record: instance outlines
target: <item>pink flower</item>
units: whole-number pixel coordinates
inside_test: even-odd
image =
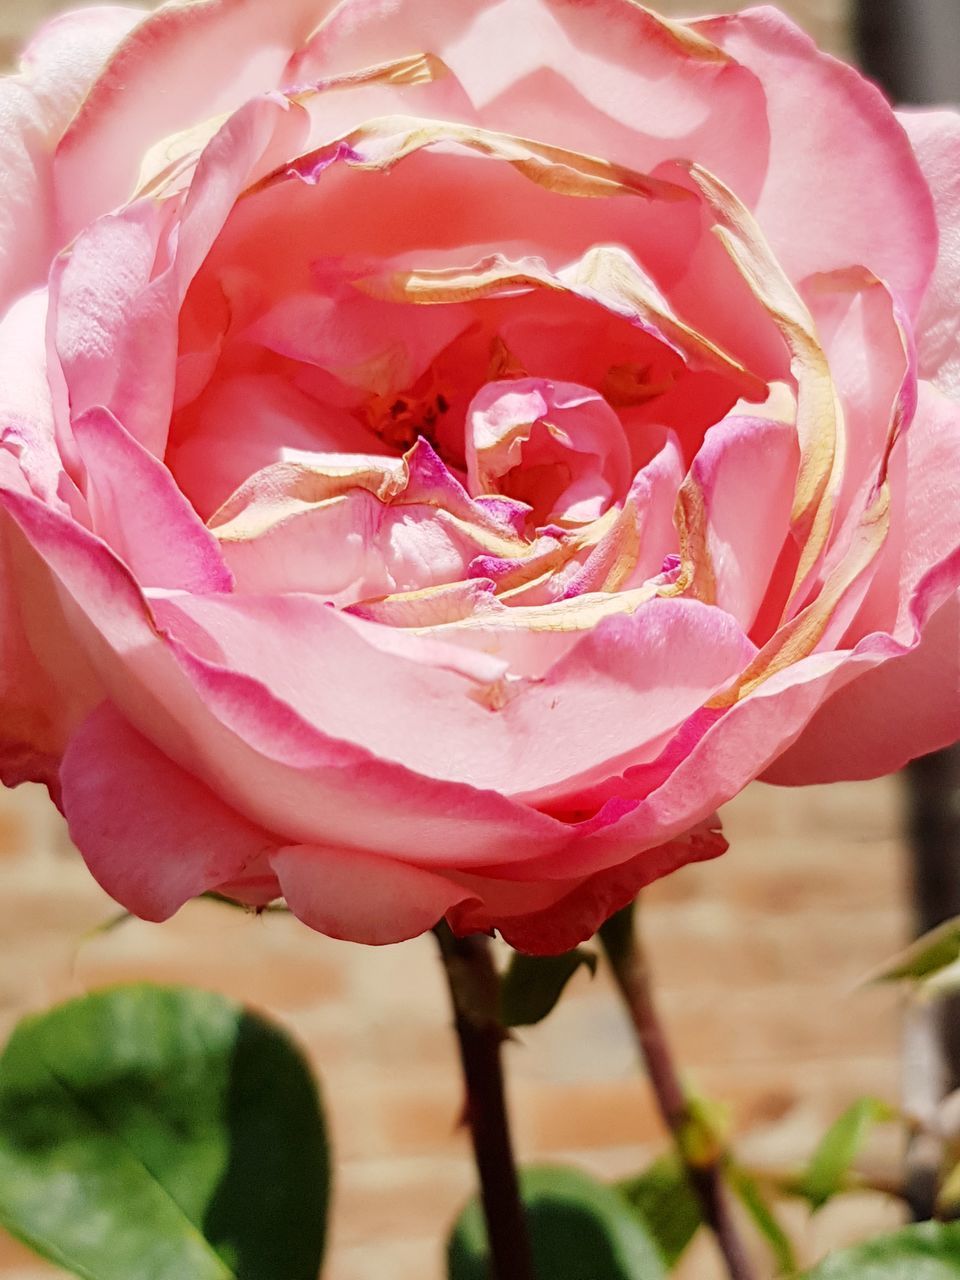
[[[947,112],[896,117],[877,91],[768,7],[680,26],[626,0],[196,0],[149,14],[107,7],[63,16],[42,31],[2,94],[0,217],[0,776],[48,782],[95,877],[132,912],[161,920],[207,889],[257,904],[282,894],[298,917],[331,936],[384,943],[415,935],[445,915],[459,931],[497,928],[518,947],[545,952],[574,944],[654,877],[723,850],[714,810],[756,776],[787,784],[875,776],[960,736],[960,118]]]

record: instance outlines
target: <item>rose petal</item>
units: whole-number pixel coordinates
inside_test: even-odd
[[[899,293],[911,313],[915,315],[936,258],[937,233],[929,191],[905,134],[879,90],[855,70],[817,50],[812,40],[771,5],[693,22],[693,28],[715,42],[758,77],[763,87],[771,142],[766,177],[759,199],[750,205],[785,270],[794,281],[813,273],[856,265],[866,266]],[[743,129],[747,137],[758,122]]]
[[[95,532],[126,562],[142,587],[178,589],[194,592],[230,591],[234,582],[214,536],[208,531],[175,484],[168,470],[137,443],[107,409],[91,409],[74,421],[74,432],[87,472],[87,498]]]
[[[361,746],[382,760],[394,761],[427,776],[491,789],[535,803],[570,786],[572,780],[617,772],[617,762],[653,757],[671,732],[743,668],[755,651],[727,614],[689,601],[654,601],[633,613],[602,621],[540,680],[487,689],[424,661],[406,660],[369,647],[361,625],[307,597],[223,597],[176,597],[156,603],[159,618],[206,659],[255,679],[329,737]],[[181,616],[208,637],[205,649],[192,629],[177,623]],[[282,643],[286,661],[279,668],[274,656]]]
[[[0,79],[0,172],[4,173],[0,194],[0,306],[44,279],[54,252],[64,242],[56,233],[52,191],[51,154],[60,136],[86,92],[117,43],[144,16],[140,10],[104,6],[62,15],[45,25],[28,46],[21,61],[21,75]]]
[[[955,398],[960,398],[960,309],[956,306],[960,289],[960,116],[954,111],[908,111],[898,112],[898,119],[906,131],[933,196],[939,233],[939,247],[935,270],[917,319],[919,374]]]
[[[45,367],[47,304],[46,291],[41,290],[21,297],[0,319],[0,385],[3,389],[3,401],[0,405],[0,446],[15,454],[21,470],[33,493],[46,502],[57,506],[61,490],[73,491],[65,475],[57,447],[52,400]]]
[[[955,593],[929,618],[915,647],[900,655],[893,651],[889,660],[843,687],[824,702],[797,740],[764,774],[765,781],[791,785],[873,778],[896,771],[912,759],[960,740],[960,598]]]
[[[615,412],[596,391],[575,384],[536,378],[489,382],[475,395],[467,415],[467,477],[472,493],[505,493],[529,504],[536,524],[560,523],[581,524],[598,518],[614,503],[625,497],[630,478],[630,454],[626,436]]]
[[[960,543],[956,513],[960,506],[960,407],[927,382],[920,383],[917,412],[908,430],[899,437],[892,451],[889,466],[893,502],[890,532],[879,560],[874,582],[844,641],[849,643],[873,631],[888,631],[902,642],[913,643],[916,639],[917,591],[941,570],[948,574],[947,563]]]
[[[160,205],[146,198],[87,227],[55,265],[51,278],[50,316],[55,349],[50,358],[59,363],[65,383],[64,406],[57,411],[64,417],[68,401],[72,414],[80,414],[94,405],[106,405],[124,422],[131,433],[156,455],[162,456],[173,393],[176,351],[176,297],[169,271],[155,272],[167,228],[167,216]]]
[[[196,778],[173,762],[131,726],[110,703],[103,703],[72,735],[61,765],[62,805],[72,838],[96,880],[118,903],[145,920],[166,920],[191,898],[241,878],[244,867],[276,839],[238,815]]]
[[[84,656],[71,644],[55,582],[20,530],[0,506],[0,781],[11,787],[25,781],[45,782],[56,796],[58,762],[70,728],[102,697],[101,687]],[[0,503],[4,494],[28,496],[31,490],[13,454],[0,447]]]
[[[124,203],[133,191],[142,156],[154,142],[206,118],[236,109],[256,94],[279,87],[289,56],[320,17],[316,0],[287,0],[267,6],[232,0],[201,0],[188,5],[165,5],[148,16],[120,44],[65,133],[54,160],[54,176],[61,243],[67,241],[105,211]]]
[[[757,125],[763,102],[755,78],[687,28],[639,6],[612,0],[597,0],[585,8],[558,0],[461,0],[457,4],[373,2],[348,0],[320,23],[296,65],[307,78],[347,71],[410,53],[410,32],[416,32],[417,45],[438,55],[455,74],[484,126],[571,147],[641,168],[678,155],[694,155],[725,173],[748,197],[760,189],[766,157],[767,136],[763,124]]]
[[[311,846],[293,846],[280,849],[270,857],[288,906],[300,920],[327,936],[376,945],[399,942],[417,936],[434,926],[449,910],[471,897],[470,891],[443,876],[415,866],[358,850]]]
[[[208,661],[172,637],[162,634],[129,572],[98,539],[31,498],[0,488],[0,505],[43,560],[57,586],[57,598],[68,632],[52,632],[43,651],[44,670],[56,674],[67,660],[95,668],[102,689],[126,719],[245,817],[296,842],[385,850],[400,859],[447,864],[454,855],[461,866],[488,862],[508,847],[519,861],[569,838],[565,825],[493,793],[420,777],[407,768],[378,760],[348,743],[325,736],[257,680]],[[67,687],[82,691],[83,680],[69,670],[64,678]],[[156,600],[159,607],[201,600],[185,596]],[[194,626],[187,639],[203,647],[206,633]]]
[[[26,46],[20,60],[20,69],[45,113],[48,124],[48,136],[55,139],[68,124],[105,64],[121,42],[148,15],[143,8],[112,5],[95,5],[58,14],[44,23]]]
[[[542,902],[538,909],[534,901],[524,902],[525,910],[517,911],[503,890],[529,886],[463,877],[460,882],[482,895],[480,908],[473,908],[469,902],[453,910],[452,917],[461,932],[495,925],[509,945],[527,953],[547,955],[568,951],[590,938],[610,916],[634,900],[642,888],[688,864],[717,857],[724,853],[729,845],[719,831],[719,819],[712,818],[677,839],[648,850],[616,866],[572,883],[558,882],[531,882]]]
[[[813,277],[804,283],[803,294],[811,310],[843,410],[845,443],[842,481],[836,504],[847,524],[858,515],[867,494],[883,479],[891,446],[899,433],[908,428],[916,410],[917,396],[916,361],[910,323],[886,285],[870,273],[857,269]]]
[[[754,418],[731,417],[711,428],[696,458],[687,481],[688,493],[695,486],[703,522],[698,531],[697,578],[705,597],[738,619],[744,630],[750,632],[788,533],[799,460],[799,450],[793,425]]]
[[[243,372],[215,380],[197,401],[173,419],[175,435],[165,461],[180,487],[203,518],[210,518],[251,476],[286,458],[312,454],[353,453],[376,440],[350,414],[324,405],[275,373]]]
[[[56,348],[72,413],[77,414],[96,404],[108,407],[138,441],[160,458],[165,450],[175,387],[179,306],[187,287],[226,219],[238,193],[277,140],[293,146],[305,123],[286,102],[260,97],[248,103],[224,124],[205,150],[182,204],[146,196],[88,225],[55,268],[50,289]]]

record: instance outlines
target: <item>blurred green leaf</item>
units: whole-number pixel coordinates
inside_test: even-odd
[[[960,1224],[925,1223],[830,1255],[811,1271],[804,1273],[801,1280],[960,1280]]]
[[[790,1189],[807,1200],[815,1212],[832,1198],[843,1190],[852,1166],[874,1125],[895,1118],[896,1114],[890,1106],[879,1099],[867,1097],[858,1100],[830,1127],[813,1154],[807,1170],[796,1179]]]
[[[686,1118],[678,1131],[677,1138],[684,1158],[688,1165],[695,1168],[709,1166],[723,1159],[729,1143],[731,1128],[731,1114],[729,1105],[703,1095],[688,1085],[686,1091]]]
[[[797,1268],[797,1261],[791,1242],[781,1226],[757,1180],[738,1167],[734,1166],[728,1170],[728,1178],[735,1192],[749,1214],[754,1224],[769,1246],[774,1256],[779,1274],[793,1274]]]
[[[112,914],[102,921],[92,926],[81,935],[80,941],[85,942],[111,933],[129,921],[137,918],[125,909]]]
[[[868,981],[877,982],[888,982],[910,980],[921,982],[960,961],[960,917],[947,921],[913,942],[869,976]]]
[[[658,1159],[642,1174],[619,1182],[615,1187],[638,1214],[655,1241],[668,1268],[672,1268],[690,1243],[701,1224],[700,1206],[677,1155],[667,1154]]]
[[[571,977],[582,967],[588,968],[592,976],[597,966],[597,956],[583,947],[555,956],[536,956],[514,953],[501,981],[500,994],[500,1019],[504,1027],[530,1026],[538,1023],[552,1011]]]
[[[521,1186],[528,1217],[537,1280],[666,1280],[666,1271],[659,1250],[633,1210],[615,1190],[574,1169],[543,1166],[521,1171]],[[485,1222],[477,1199],[468,1204],[455,1223],[448,1242],[448,1280],[490,1280]]]
[[[306,1061],[282,1031],[226,998],[190,989],[140,985],[110,989],[70,1002],[19,1024],[0,1059],[0,1223],[46,1258],[89,1280],[316,1280],[323,1252],[329,1184],[329,1158],[319,1096]]]
[[[951,995],[960,990],[960,959],[931,973],[917,983],[917,991],[923,998],[932,999]]]
[[[937,1193],[935,1211],[938,1217],[947,1220],[953,1220],[957,1218],[960,1207],[960,1163],[951,1169],[943,1179]]]

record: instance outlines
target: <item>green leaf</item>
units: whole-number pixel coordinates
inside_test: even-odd
[[[954,1166],[943,1179],[937,1193],[935,1210],[937,1217],[946,1220],[953,1220],[957,1218],[960,1207],[960,1164]]]
[[[700,1206],[679,1159],[674,1154],[667,1154],[656,1160],[643,1174],[622,1181],[615,1187],[638,1214],[655,1241],[668,1268],[673,1268],[693,1238],[701,1224]]]
[[[728,1178],[735,1192],[749,1214],[754,1224],[769,1246],[777,1264],[778,1274],[794,1274],[797,1268],[797,1260],[791,1243],[772,1210],[758,1182],[743,1170],[734,1166],[728,1169]]]
[[[913,942],[872,974],[868,980],[875,982],[888,982],[908,980],[920,982],[955,964],[960,958],[960,916],[947,921]]]
[[[811,1271],[805,1272],[802,1280],[960,1280],[960,1224],[925,1223],[831,1255]]]
[[[121,910],[112,914],[107,918],[84,931],[80,938],[81,943],[94,940],[99,937],[110,934],[129,921],[136,918],[129,911]]]
[[[852,1165],[874,1124],[895,1118],[895,1113],[888,1104],[878,1099],[866,1097],[858,1100],[831,1126],[815,1151],[806,1172],[797,1179],[790,1190],[808,1200],[814,1211],[818,1210],[837,1194],[843,1190]]]
[[[528,1026],[538,1023],[552,1011],[573,974],[582,967],[588,967],[592,976],[598,963],[596,955],[582,947],[556,956],[531,956],[515,952],[501,980],[500,997],[500,1019],[504,1027]]]
[[[686,1116],[676,1135],[683,1157],[690,1167],[697,1168],[712,1164],[722,1159],[727,1148],[731,1129],[729,1106],[699,1093],[688,1086],[686,1090]]]
[[[528,1217],[537,1280],[665,1280],[666,1272],[658,1249],[633,1210],[616,1191],[578,1171],[569,1168],[543,1166],[521,1171],[521,1186]],[[448,1280],[490,1280],[485,1224],[478,1201],[473,1199],[455,1222],[448,1244]]]
[[[141,985],[109,989],[68,1003],[19,1024],[0,1059],[0,1223],[47,1258],[86,1280],[314,1280],[322,1258],[329,1184],[329,1160],[320,1101],[307,1063],[282,1031],[230,1000],[196,990]]]

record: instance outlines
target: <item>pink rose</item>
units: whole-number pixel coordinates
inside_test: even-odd
[[[568,948],[653,878],[724,849],[713,812],[756,776],[788,784],[874,776],[960,736],[960,118],[950,113],[896,117],[866,80],[829,58],[772,8],[678,25],[626,0],[195,0],[149,14],[106,7],[63,16],[42,31],[2,93],[0,217],[0,776],[48,782],[95,877],[126,908],[157,921],[208,889],[256,904],[282,894],[295,914],[323,933],[368,942],[395,942],[447,918],[459,932],[493,928],[532,952]]]

